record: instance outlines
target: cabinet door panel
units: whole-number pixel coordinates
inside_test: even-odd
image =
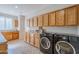
[[[36,32],[35,35],[35,47],[40,48],[40,34]]]
[[[77,25],[77,7],[70,7],[72,8],[68,8],[65,10],[66,14],[66,25]]]
[[[35,17],[33,18],[34,22],[33,26],[37,26],[37,17]]]
[[[30,44],[34,46],[34,34],[30,34]]]
[[[26,39],[27,43],[30,43],[30,33],[28,32],[26,32]]]
[[[48,14],[44,14],[46,15],[43,15],[43,26],[48,26]]]
[[[7,49],[8,51],[8,47],[7,43],[3,43],[1,44],[0,45],[0,54],[7,54],[8,53]]]
[[[19,39],[19,32],[13,32],[12,37],[13,35],[13,41],[15,39]]]
[[[51,26],[55,25],[55,11],[54,13],[50,13],[49,16],[49,26]]]
[[[3,32],[4,37],[8,40],[7,41],[13,40],[12,39],[12,32]]]
[[[78,14],[77,18],[78,16],[77,22],[78,20],[77,24],[78,22],[78,26],[79,24],[79,4],[77,7],[78,12],[77,16]]]
[[[30,25],[32,28],[33,24],[33,19],[30,19]]]
[[[56,25],[60,26],[64,25],[64,21],[65,23],[64,18],[64,10],[60,10],[56,12]]]
[[[43,17],[42,16],[38,16],[38,26],[42,26],[43,24]]]

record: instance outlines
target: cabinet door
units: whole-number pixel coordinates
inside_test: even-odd
[[[38,25],[39,27],[43,25],[43,17],[42,16],[38,16]]]
[[[40,48],[40,34],[36,32],[35,35],[35,47]]]
[[[49,26],[51,26],[55,25],[55,12],[51,13],[49,13]]]
[[[48,26],[48,14],[44,14],[46,15],[43,15],[43,26]]]
[[[0,45],[0,54],[7,54],[8,53],[7,49],[8,51],[8,47],[7,43],[3,43],[1,44]]]
[[[77,7],[72,7],[65,9],[66,18],[65,16],[66,20],[66,25],[77,25]]]
[[[12,32],[3,32],[4,37],[8,40],[7,41],[13,40],[12,39]]]
[[[30,34],[30,44],[34,46],[34,34],[32,34],[34,33]]]
[[[12,37],[13,35],[13,40],[18,39],[19,39],[19,32],[13,32]]]
[[[26,32],[26,42],[29,43],[30,43],[30,33],[28,32]]]
[[[78,22],[77,21],[78,25],[79,25],[79,5],[77,6],[78,12],[77,16],[78,18],[77,20]]]
[[[35,17],[33,18],[34,22],[33,26],[37,26],[37,17]]]
[[[60,10],[56,12],[56,25],[58,26],[62,26],[66,23],[63,22],[65,22],[64,15],[64,13],[65,15],[64,10]]]
[[[30,25],[32,28],[33,24],[33,19],[30,19]]]

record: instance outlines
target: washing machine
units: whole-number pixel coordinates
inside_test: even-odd
[[[41,37],[40,42],[40,51],[41,51],[45,54],[53,54],[54,52],[54,43],[53,45],[54,41],[54,33],[47,33],[43,32],[45,33],[40,34],[40,39]]]
[[[79,54],[79,36],[71,35],[73,36],[69,36],[69,40],[71,45],[74,47],[75,53],[75,54]]]
[[[54,54],[75,54],[75,49],[71,43],[72,39],[70,39],[71,37],[69,39],[69,35],[59,34],[54,34]]]

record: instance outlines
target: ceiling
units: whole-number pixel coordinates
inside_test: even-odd
[[[64,4],[0,4],[0,12],[3,13],[14,15],[18,16],[19,15],[24,15],[28,17],[34,16],[38,14],[46,13],[47,12],[52,11],[63,8],[70,6],[72,5],[66,4],[62,5]],[[18,6],[18,8],[15,8],[15,6]]]

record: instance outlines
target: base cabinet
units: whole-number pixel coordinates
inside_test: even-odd
[[[3,36],[5,37],[7,41],[16,40],[14,39],[19,39],[19,32],[2,32]]]
[[[7,43],[1,43],[0,46],[0,54],[7,54],[8,52],[8,47]]]
[[[26,42],[35,47],[40,48],[40,34],[36,32],[32,33],[26,32],[25,39]]]
[[[12,39],[12,32],[2,32],[7,41],[13,40]]]
[[[36,32],[35,35],[35,47],[40,48],[40,34]]]
[[[25,40],[28,44],[30,41],[30,33],[28,32],[26,32],[25,39]]]
[[[14,32],[12,33],[13,35],[12,34],[13,39],[19,39],[19,32]]]
[[[34,46],[34,34],[30,34],[30,44]]]

